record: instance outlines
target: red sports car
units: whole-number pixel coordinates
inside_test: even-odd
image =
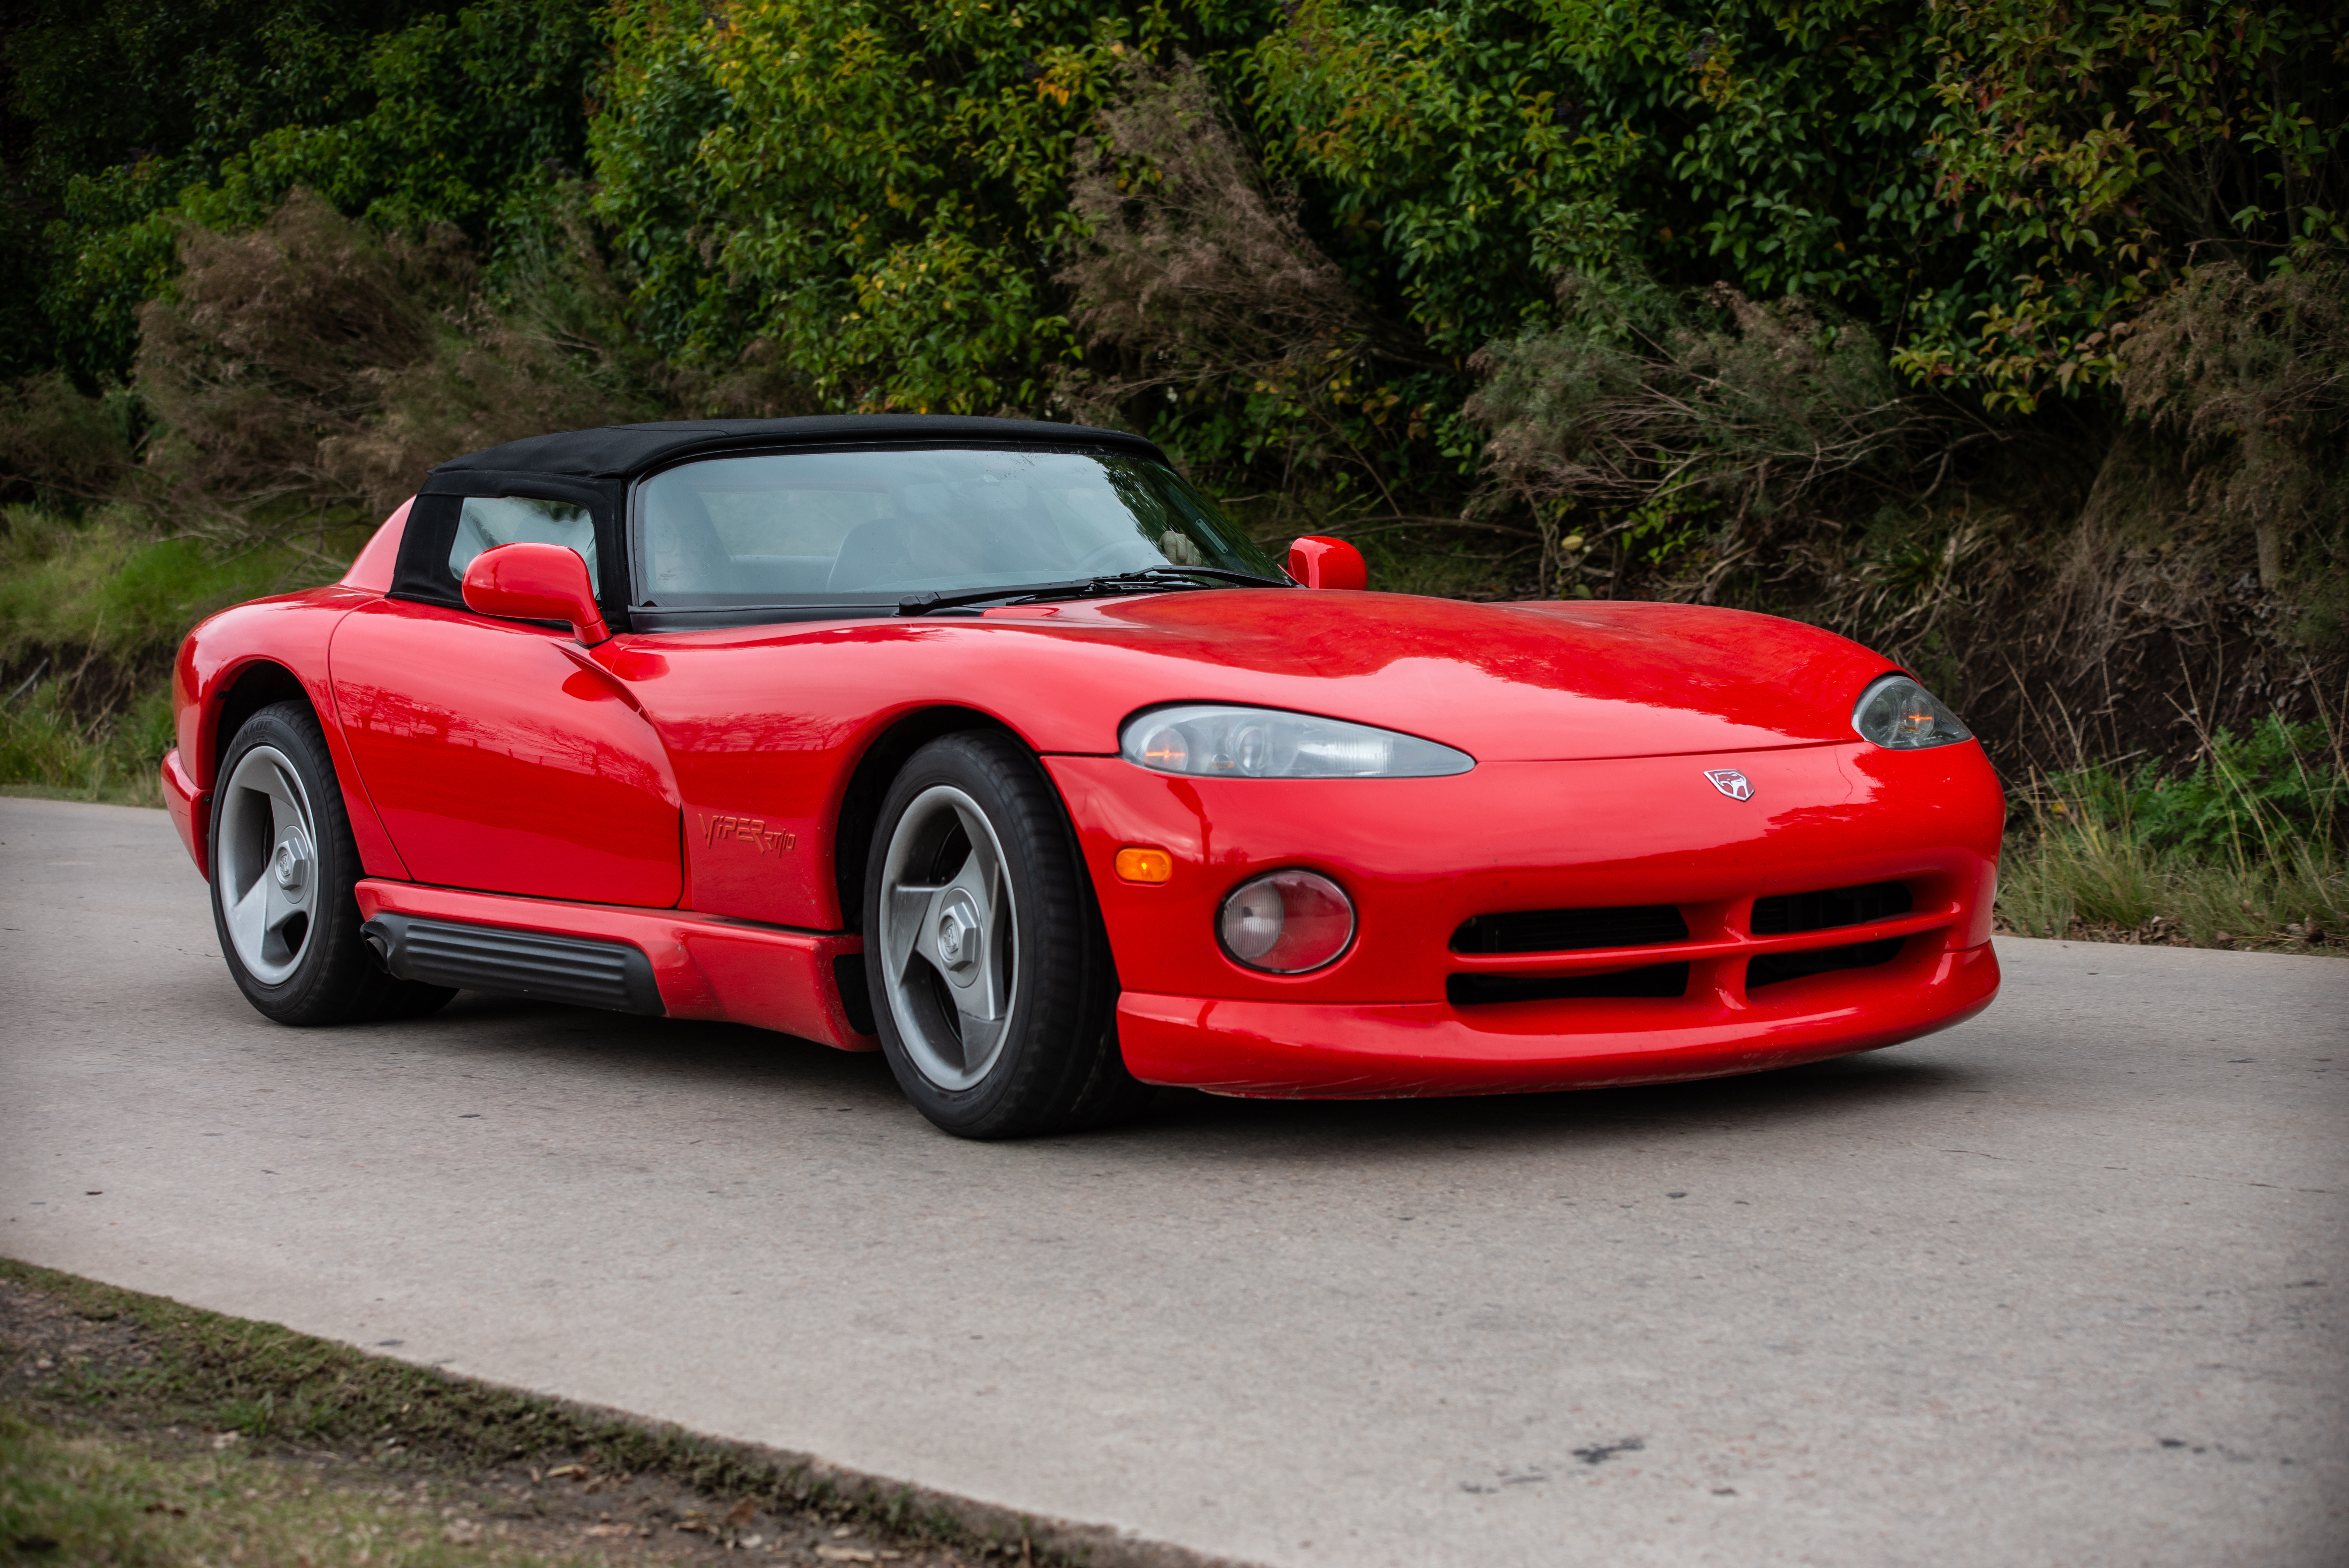
[[[1305,539],[1273,561],[1140,438],[1068,425],[921,416],[627,426],[528,438],[443,464],[382,527],[338,585],[240,604],[193,631],[178,655],[166,799],[212,896],[227,966],[256,1009],[291,1025],[422,1013],[463,987],[678,1018],[729,1019],[885,1057],[907,1097],[942,1129],[980,1138],[1099,1124],[1163,1084],[1247,1096],[1373,1097],[1553,1089],[1743,1073],[1892,1045],[1972,1016],[1998,989],[1989,924],[2003,800],[1982,749],[1953,715],[1879,655],[1813,627],[1724,609],[1629,601],[1480,604],[1365,592],[1361,558],[1340,541]]]

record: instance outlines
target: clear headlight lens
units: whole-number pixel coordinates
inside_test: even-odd
[[[1216,705],[1188,705],[1151,710],[1128,720],[1121,734],[1121,753],[1128,761],[1156,771],[1191,776],[1299,779],[1449,776],[1466,772],[1475,765],[1469,755],[1442,745],[1368,726],[1267,708]]]
[[[1355,928],[1355,911],[1345,892],[1330,878],[1298,868],[1262,875],[1238,886],[1226,898],[1218,914],[1218,935],[1226,953],[1248,967],[1280,974],[1299,974],[1321,967],[1337,958],[1350,944]]]
[[[1971,733],[1950,709],[1907,676],[1884,676],[1866,688],[1854,710],[1852,725],[1858,735],[1880,747],[1896,749],[1919,749],[1951,744],[1972,738]]]

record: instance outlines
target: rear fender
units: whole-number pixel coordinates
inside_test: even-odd
[[[409,877],[364,789],[338,718],[328,679],[328,646],[334,627],[345,614],[378,595],[338,585],[243,603],[203,622],[184,639],[174,665],[173,695],[178,789],[187,799],[185,835],[201,871],[210,873],[202,846],[224,751],[246,719],[262,708],[281,701],[304,701],[318,720],[329,750],[363,870],[370,876]],[[167,801],[174,793],[174,780],[166,775]]]

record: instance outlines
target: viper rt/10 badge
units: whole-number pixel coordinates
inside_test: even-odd
[[[1733,799],[1741,801],[1750,799],[1754,792],[1753,784],[1742,771],[1731,769],[1707,769],[1704,776],[1723,795]]]

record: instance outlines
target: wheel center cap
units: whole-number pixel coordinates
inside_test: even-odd
[[[271,868],[271,873],[279,887],[289,894],[298,892],[306,881],[309,865],[307,847],[297,836],[290,835],[278,845]]]
[[[942,963],[949,969],[967,969],[978,957],[980,923],[975,903],[968,893],[958,890],[943,902],[937,915],[936,936],[937,953]]]

